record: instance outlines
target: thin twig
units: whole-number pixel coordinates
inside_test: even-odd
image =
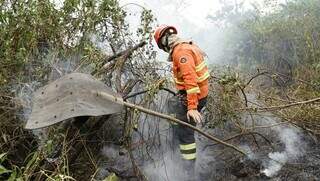
[[[149,89],[141,91],[134,93],[133,93],[122,98],[125,100],[129,99],[130,98],[134,97],[138,95],[143,94],[151,90]],[[161,88],[160,86],[160,90],[164,90],[174,95],[177,94],[175,92],[167,88]]]

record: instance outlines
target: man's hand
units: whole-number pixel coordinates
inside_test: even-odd
[[[201,112],[199,112],[196,110],[188,110],[187,115],[188,120],[190,123],[190,117],[194,119],[193,120],[197,123],[201,123],[202,119],[202,117],[200,113]]]

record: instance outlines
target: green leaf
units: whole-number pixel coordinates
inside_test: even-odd
[[[12,171],[7,169],[1,165],[0,166],[0,175],[7,173],[13,172]]]
[[[17,166],[12,172],[8,180],[9,181],[23,181],[23,177],[22,179],[20,172],[17,170]]]
[[[7,153],[4,153],[0,154],[0,163],[2,163],[6,158]]]
[[[102,181],[119,181],[119,179],[116,175],[115,173],[112,173]]]
[[[48,154],[49,152],[50,154],[53,150],[53,140],[48,140],[46,144]]]
[[[38,152],[35,152],[33,155],[32,159],[28,161],[28,162],[26,166],[26,170],[30,169],[31,166],[32,168],[32,166],[37,160],[38,156]]]

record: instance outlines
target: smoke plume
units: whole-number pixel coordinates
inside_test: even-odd
[[[284,145],[285,147],[284,151],[280,152],[273,152],[268,154],[269,160],[267,164],[265,169],[261,171],[266,175],[266,176],[271,177],[275,176],[287,162],[296,159],[301,156],[302,156],[304,152],[303,150],[304,146],[301,142],[301,139],[299,135],[298,130],[291,128],[286,128],[284,129],[277,129],[281,141]]]

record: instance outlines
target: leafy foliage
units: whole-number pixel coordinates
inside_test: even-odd
[[[120,63],[111,63],[108,70],[102,68],[107,58],[131,47],[138,42],[149,40],[153,21],[153,17],[150,10],[143,9],[140,19],[141,24],[135,35],[125,20],[127,13],[116,0],[89,0],[41,1],[33,0],[29,1],[19,0],[15,1],[3,0],[0,5],[0,116],[2,120],[0,124],[1,134],[0,143],[2,152],[6,152],[8,163],[5,167],[1,166],[2,175],[6,174],[4,178],[22,178],[26,180],[35,178],[34,171],[48,178],[59,180],[72,180],[70,174],[67,155],[68,149],[66,130],[56,129],[55,128],[47,130],[47,138],[39,140],[29,131],[24,130],[21,120],[29,110],[31,93],[37,88],[51,80],[71,71],[81,71],[94,74],[109,83],[114,82],[115,76],[119,82],[118,91],[128,94],[137,83],[135,79],[141,78],[143,80],[143,75],[147,75],[147,69],[142,69],[143,63],[134,63],[140,59],[144,63],[155,56],[151,46],[144,47],[136,54],[127,54],[123,57],[118,58]],[[60,160],[55,173],[48,172],[40,168],[47,156],[55,152],[59,143],[64,143]],[[147,77],[151,80],[156,79],[158,75],[154,72]],[[25,94],[26,99],[17,99],[18,94]],[[134,79],[124,83],[123,78]],[[126,64],[125,60],[130,58],[131,62]],[[154,66],[149,61],[148,66]],[[141,68],[137,72],[134,68]],[[87,171],[88,178],[91,172]],[[112,74],[117,71],[117,75]],[[145,86],[142,81],[141,86]]]
[[[263,8],[253,5],[253,9],[246,9],[240,4],[226,4],[221,11],[219,11],[215,17],[210,18],[222,27],[226,31],[225,50],[223,59],[237,66],[247,74],[247,72],[261,72],[266,71],[263,77],[255,81],[256,94],[264,95],[262,101],[265,101],[266,105],[281,105],[300,100],[305,100],[319,97],[320,83],[319,54],[320,38],[320,24],[318,20],[320,9],[320,3],[316,0],[293,0],[275,7],[273,0],[266,0]],[[317,127],[311,126],[316,124],[318,117],[320,113],[317,105],[288,109],[285,111],[280,111],[279,116],[304,128],[311,132],[318,134],[319,132]]]

